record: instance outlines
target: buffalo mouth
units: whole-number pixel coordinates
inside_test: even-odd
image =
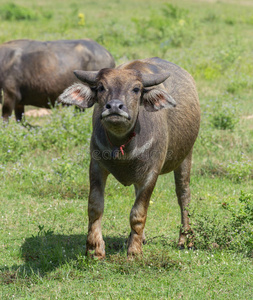
[[[130,120],[131,118],[128,113],[124,111],[118,112],[110,112],[106,110],[103,113],[102,111],[101,118],[102,120],[111,121],[115,121],[113,120],[118,121],[123,120],[125,119]]]

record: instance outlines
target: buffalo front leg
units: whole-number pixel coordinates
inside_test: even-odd
[[[92,159],[90,165],[90,189],[88,205],[88,215],[89,219],[88,232],[86,247],[86,253],[90,253],[93,256],[100,258],[105,258],[105,244],[103,240],[101,226],[102,217],[104,209],[104,193],[105,185],[108,174],[108,172],[99,166],[98,162]]]
[[[191,198],[190,187],[190,176],[191,168],[192,154],[192,150],[176,170],[174,170],[174,175],[176,188],[176,192],[178,200],[179,205],[181,210],[181,226],[179,236],[178,247],[183,248],[187,242],[187,241],[191,236],[192,232],[189,224],[188,207],[190,203]],[[191,246],[191,241],[189,245],[190,248]]]
[[[142,244],[145,240],[144,231],[147,215],[147,212],[151,195],[155,186],[157,179],[157,173],[154,172],[151,180],[148,181],[148,183],[137,185],[135,185],[136,199],[131,211],[130,215],[130,219],[131,233],[128,242],[128,250],[127,252],[128,256],[132,256],[137,255],[142,253]]]

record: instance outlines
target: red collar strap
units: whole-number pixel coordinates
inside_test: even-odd
[[[125,148],[127,144],[129,144],[132,139],[132,138],[136,136],[136,133],[133,131],[130,135],[126,143],[119,146],[120,147],[115,147],[110,140],[110,139],[106,130],[105,131],[106,135],[109,142],[113,149],[111,154],[112,158],[118,158],[119,150],[123,156],[124,154],[124,148]]]

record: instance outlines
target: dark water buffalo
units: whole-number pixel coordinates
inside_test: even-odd
[[[76,105],[82,108],[86,108],[95,105],[93,117],[93,134],[91,140],[90,189],[88,208],[89,219],[87,243],[87,251],[95,250],[95,257],[105,257],[105,247],[101,230],[101,223],[104,207],[104,192],[107,176],[111,173],[120,182],[124,185],[134,185],[136,197],[130,216],[131,232],[128,243],[128,255],[134,255],[142,252],[142,244],[144,240],[144,230],[150,198],[159,175],[174,171],[177,198],[181,209],[181,227],[178,245],[183,247],[187,241],[187,235],[191,232],[189,222],[187,207],[190,201],[190,190],[189,185],[193,146],[198,134],[200,121],[200,112],[197,92],[193,78],[184,70],[172,63],[158,58],[140,59],[120,66],[115,69],[103,69],[98,72],[75,71],[76,76],[86,85],[79,84],[71,85],[59,98],[61,102]]]
[[[18,40],[10,41],[0,45],[0,90],[3,89],[4,101],[2,111],[3,120],[8,120],[14,108],[15,114],[17,120],[21,120],[24,109],[24,105],[30,105],[48,108],[54,104],[57,98],[63,90],[73,83],[76,79],[73,73],[73,69],[78,69],[90,71],[108,67],[112,69],[115,65],[114,60],[109,52],[95,41],[87,39],[83,40],[66,40],[50,41]],[[2,104],[2,91],[0,91],[0,101]]]

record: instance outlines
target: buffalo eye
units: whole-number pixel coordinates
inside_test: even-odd
[[[97,91],[98,89],[98,92],[103,92],[105,89],[103,85],[102,84],[98,87]]]
[[[136,88],[133,89],[133,92],[136,94],[138,94],[140,90],[137,86]]]

